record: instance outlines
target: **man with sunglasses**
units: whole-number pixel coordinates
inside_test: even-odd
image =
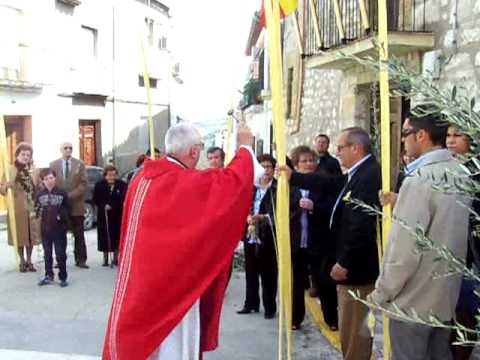
[[[86,264],[87,258],[87,250],[85,242],[84,231],[85,195],[87,188],[87,178],[86,169],[84,163],[80,160],[72,157],[73,146],[70,142],[66,142],[61,145],[60,150],[62,154],[61,158],[54,161],[50,164],[50,168],[57,174],[57,186],[61,189],[67,192],[70,206],[69,220],[71,229],[75,239],[74,246],[74,253],[76,266],[83,269],[87,269],[90,267]]]
[[[394,221],[389,236],[387,248],[384,255],[380,275],[373,293],[368,297],[371,301],[395,313],[396,308],[424,319],[429,319],[433,316],[448,325],[454,317],[461,281],[461,273],[452,273],[447,261],[439,260],[438,251],[426,249],[420,250],[415,235],[421,233],[434,243],[437,249],[448,249],[457,259],[465,259],[469,229],[467,208],[469,201],[456,190],[455,184],[459,184],[467,179],[462,175],[461,164],[444,148],[448,125],[439,114],[431,114],[431,109],[421,107],[408,117],[403,126],[402,139],[407,155],[417,159],[408,164],[406,171],[407,176],[402,185],[393,213]],[[450,329],[441,327],[429,327],[418,323],[404,322],[388,313],[390,320],[389,325],[393,360],[414,359],[452,359],[449,343],[450,339]],[[399,222],[404,222],[410,229]],[[450,191],[441,190],[447,187]]]

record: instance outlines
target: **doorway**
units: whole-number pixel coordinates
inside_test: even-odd
[[[390,160],[391,170],[391,189],[392,191],[397,187],[398,175],[402,168],[401,157],[402,148],[401,135],[401,129],[406,117],[410,110],[410,101],[404,97],[398,96],[390,96],[390,148],[391,156]],[[369,120],[370,133],[373,145],[374,153],[378,160],[381,161],[381,155],[380,151],[381,141],[380,96],[378,83],[369,84],[370,92],[370,97],[369,101],[370,105],[369,114],[370,122]],[[395,84],[390,84],[391,88],[395,88]]]
[[[80,154],[80,158],[86,165],[95,166],[99,166],[99,160],[101,156],[100,125],[100,120],[79,120],[79,134]]]
[[[14,156],[15,150],[19,143],[23,142],[32,143],[32,127],[31,116],[4,116],[5,125],[7,140],[7,147],[9,163],[12,164],[14,163]]]
[[[7,139],[7,155],[9,163],[12,164],[14,163],[15,151],[19,143],[24,142],[32,143],[32,116],[4,116],[4,120]],[[6,211],[6,205],[4,197],[0,195],[0,212]],[[5,170],[0,163],[0,179],[3,175],[3,171]]]

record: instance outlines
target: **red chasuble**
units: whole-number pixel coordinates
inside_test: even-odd
[[[103,360],[144,360],[154,351],[180,322],[194,303],[200,298],[201,334],[200,352],[215,350],[218,345],[218,333],[221,309],[228,276],[228,270],[233,252],[242,236],[251,202],[251,195],[253,183],[253,165],[252,156],[248,150],[241,148],[230,164],[223,170],[215,169],[203,171],[187,169],[164,158],[157,161],[147,161],[143,171],[133,180],[126,197],[120,247],[120,267],[104,345]]]

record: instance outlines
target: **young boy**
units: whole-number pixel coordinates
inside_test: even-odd
[[[42,243],[44,251],[45,263],[45,277],[37,284],[40,286],[51,284],[54,280],[53,263],[52,251],[54,246],[57,263],[59,268],[60,287],[68,287],[66,265],[66,252],[67,240],[66,235],[68,211],[67,193],[56,187],[56,173],[51,169],[44,169],[39,173],[44,187],[38,194],[36,198],[36,204],[37,214],[41,219],[41,227]]]

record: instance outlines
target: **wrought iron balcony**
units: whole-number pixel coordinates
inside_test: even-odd
[[[306,0],[303,13],[304,41],[304,51],[306,56],[321,54],[329,50],[347,46],[352,43],[371,38],[378,30],[378,0]],[[426,0],[387,0],[388,26],[389,32],[404,33],[426,33]]]

